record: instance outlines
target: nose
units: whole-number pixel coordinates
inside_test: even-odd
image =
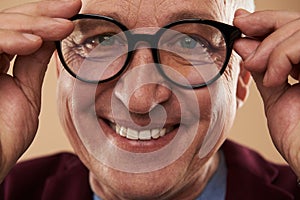
[[[144,114],[148,113],[158,105],[168,101],[172,97],[172,92],[156,69],[153,59],[151,51],[149,48],[144,48],[142,49],[137,49],[134,54],[127,71],[121,78],[115,88],[114,93],[117,98],[126,106],[129,111],[133,113]]]
[[[162,104],[168,100],[170,96],[171,93],[169,89],[161,85],[157,84],[149,84],[147,85],[141,86],[141,87],[135,90],[130,98],[128,107],[129,111],[135,113],[144,114],[149,112],[157,106],[157,105]]]

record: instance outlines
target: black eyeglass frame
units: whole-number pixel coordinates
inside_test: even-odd
[[[114,75],[106,79],[97,81],[84,79],[79,76],[70,69],[65,60],[62,51],[61,45],[61,41],[55,41],[57,51],[61,62],[66,70],[75,78],[84,82],[98,84],[112,80],[121,75],[127,68],[133,56],[135,49],[136,44],[141,41],[148,42],[150,45],[154,62],[158,71],[162,77],[173,84],[186,89],[196,89],[205,87],[211,84],[221,77],[225,71],[230,59],[232,53],[234,41],[241,37],[242,33],[237,27],[229,25],[224,23],[211,20],[199,19],[185,19],[173,22],[163,27],[157,31],[154,35],[148,34],[135,34],[131,33],[127,27],[121,23],[112,18],[106,16],[91,14],[78,14],[69,19],[72,21],[83,19],[96,19],[108,21],[118,26],[124,33],[126,37],[128,42],[128,46],[127,57],[121,69]],[[161,35],[167,30],[174,26],[189,23],[197,23],[211,26],[219,30],[222,34],[225,40],[226,46],[226,55],[224,63],[218,74],[208,81],[200,84],[186,85],[181,84],[174,81],[166,75],[164,71],[160,65],[159,51],[158,46]]]

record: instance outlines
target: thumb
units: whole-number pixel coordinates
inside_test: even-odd
[[[251,73],[254,81],[255,81],[256,85],[264,103],[265,111],[267,115],[269,111],[272,106],[277,103],[280,98],[287,90],[287,89],[291,87],[288,83],[284,84],[274,87],[268,87],[264,86],[263,82],[264,78],[264,73],[254,72]]]
[[[18,56],[14,64],[14,68],[13,75],[17,80],[20,87],[28,99],[33,105],[35,110],[39,113],[40,109],[41,99],[41,89],[47,67],[53,53],[55,49],[55,46],[53,42],[45,42],[39,50],[32,54],[23,56]]]

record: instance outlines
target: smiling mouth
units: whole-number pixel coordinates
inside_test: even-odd
[[[155,151],[160,149],[171,142],[176,135],[179,128],[179,124],[177,125],[165,125],[165,127],[159,128],[144,127],[140,127],[132,128],[135,126],[126,127],[125,122],[121,125],[115,123],[103,118],[98,118],[100,125],[103,129],[104,133],[111,142],[116,145],[120,148],[127,151],[137,153],[145,153]]]
[[[156,140],[164,136],[174,130],[177,126],[174,126],[166,128],[155,128],[151,129],[137,130],[130,128],[117,124],[110,122],[109,123],[110,127],[114,130],[116,134],[124,138],[126,138],[130,140],[138,140],[143,141]]]

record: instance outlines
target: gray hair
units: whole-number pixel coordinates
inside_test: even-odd
[[[254,0],[220,0],[218,1],[222,1],[223,7],[224,5],[225,9],[223,9],[222,19],[226,20],[223,22],[229,23],[231,24],[233,20],[235,11],[238,9],[244,9],[249,11],[250,12],[254,12],[255,10],[255,5]]]

